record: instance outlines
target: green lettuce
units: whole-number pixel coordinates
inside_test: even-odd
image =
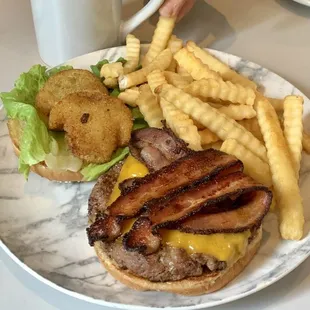
[[[114,88],[111,92],[110,90],[110,95],[113,97],[118,97],[121,92],[119,89],[120,88]]]
[[[106,163],[102,164],[89,164],[82,169],[81,172],[83,176],[85,181],[91,181],[96,179],[101,175],[106,172],[117,163],[125,158],[129,153],[129,149],[130,148],[127,147],[123,148],[119,148],[113,155],[110,161]]]
[[[139,108],[137,107],[133,108],[131,108],[131,111],[133,119],[133,126],[132,130],[135,131],[133,130],[141,129],[149,127],[147,123],[144,119],[144,117],[141,112]]]
[[[19,170],[27,179],[30,169],[30,167],[44,160],[46,155],[50,151],[49,146],[51,139],[50,134],[45,124],[40,118],[34,106],[35,102],[35,98],[38,92],[44,85],[50,76],[62,70],[66,70],[70,68],[70,66],[59,67],[48,72],[46,66],[35,65],[27,72],[21,74],[19,78],[15,81],[13,91],[0,93],[0,97],[7,113],[7,118],[12,119],[19,120],[23,130],[22,136],[20,140]]]
[[[105,59],[104,59],[100,61],[95,65],[91,65],[90,68],[93,74],[100,78],[100,71],[103,65],[109,63],[109,61]]]

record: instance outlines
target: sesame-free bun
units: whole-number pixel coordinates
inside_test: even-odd
[[[246,249],[245,254],[232,264],[221,271],[209,273],[201,276],[189,278],[177,281],[163,282],[152,282],[146,279],[136,276],[125,270],[120,269],[116,265],[105,252],[101,242],[96,242],[94,246],[98,257],[100,261],[108,272],[116,279],[127,286],[133,289],[143,291],[163,291],[183,295],[200,295],[210,293],[218,290],[222,288],[238,276],[246,267],[255,255],[260,245],[262,237],[262,227],[260,227]]]
[[[50,180],[56,181],[67,182],[79,182],[83,180],[83,176],[80,172],[64,171],[55,171],[49,168],[43,163],[38,163],[38,164],[31,166],[31,171],[41,176]],[[13,144],[13,148],[16,155],[19,156],[20,152],[19,145],[22,133],[22,128],[21,130],[20,124],[18,120],[8,120],[7,127],[8,125],[9,135]]]

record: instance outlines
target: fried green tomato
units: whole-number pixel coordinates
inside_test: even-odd
[[[108,91],[99,78],[98,78],[89,71],[80,69],[72,69],[59,72],[49,78],[43,87],[38,93],[36,97],[36,107],[40,114],[46,117],[48,117],[52,108],[61,100],[69,94],[81,91],[96,91],[100,92],[104,94],[108,94]]]
[[[103,163],[109,161],[113,153],[118,147],[122,147],[128,145],[130,139],[133,124],[130,110],[126,107],[122,101],[116,98],[104,95],[100,93],[78,92],[67,96],[53,107],[50,113],[49,126],[52,130],[64,130],[69,147],[74,155],[89,163]]]

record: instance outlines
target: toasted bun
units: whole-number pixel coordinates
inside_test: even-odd
[[[43,163],[39,163],[31,167],[31,171],[41,176],[50,180],[56,181],[67,182],[79,182],[83,180],[83,176],[80,172],[64,171],[55,171],[49,168]],[[15,154],[19,156],[20,152],[19,147],[19,143],[21,135],[21,129],[18,121],[14,120],[9,120],[8,125],[9,135],[12,141]]]
[[[262,236],[262,227],[260,227],[253,239],[247,248],[246,253],[230,266],[219,272],[215,272],[197,277],[193,277],[175,282],[153,282],[134,275],[125,270],[119,269],[108,256],[103,249],[100,242],[96,242],[94,246],[99,259],[106,269],[111,275],[122,283],[133,289],[143,291],[164,291],[184,295],[200,295],[217,291],[226,285],[239,275],[252,259],[258,250]]]

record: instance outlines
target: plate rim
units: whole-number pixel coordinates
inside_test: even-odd
[[[265,281],[263,285],[256,286],[255,288],[239,294],[219,300],[206,303],[201,303],[197,305],[170,307],[157,307],[136,305],[106,301],[106,300],[93,297],[68,289],[42,276],[38,272],[31,268],[15,255],[6,244],[5,244],[0,235],[0,247],[4,252],[10,258],[20,267],[36,279],[54,289],[62,293],[86,302],[116,309],[136,310],[161,310],[165,309],[170,310],[193,310],[204,309],[232,302],[244,298],[262,290],[279,281],[302,264],[310,255],[310,248],[305,255],[298,259],[296,264],[292,265],[277,276]],[[288,80],[282,77],[275,72],[252,61],[244,58],[240,56],[222,51],[209,48],[203,48],[213,52],[228,55],[250,62],[251,64],[259,66],[267,70],[283,80],[288,82],[306,98],[310,101],[308,97],[296,87]],[[84,57],[99,54],[105,51],[113,49],[117,50],[125,47],[125,45],[120,45],[87,53],[70,59],[65,62],[55,66],[48,66],[48,70],[72,62],[78,62],[78,59]],[[147,47],[151,44],[141,44],[141,47]],[[1,111],[4,106],[0,106]],[[310,237],[307,243],[310,243]],[[296,2],[300,0],[292,0]]]
[[[292,0],[295,2],[305,6],[310,7],[310,1],[308,0]]]

